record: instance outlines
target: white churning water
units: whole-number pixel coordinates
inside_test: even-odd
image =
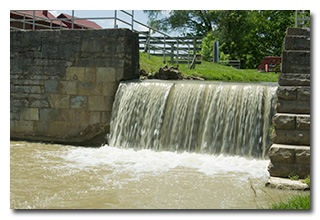
[[[115,147],[142,149],[152,149],[158,151],[191,152],[221,155],[219,154],[267,159],[267,151],[270,143],[269,130],[274,112],[276,85],[264,84],[220,83],[165,82],[153,81],[139,81],[137,82],[126,82],[120,83],[113,107],[109,145]]]
[[[294,191],[280,191],[264,187],[269,175],[267,169],[269,161],[266,154],[269,144],[269,128],[274,109],[276,86],[264,84],[209,83],[142,81],[120,83],[113,107],[109,145],[94,148],[23,142],[11,142],[10,153],[10,165],[11,169],[10,180],[10,207],[16,209],[32,208],[39,209],[75,208],[100,209],[218,209],[268,208],[271,204],[298,193]]]

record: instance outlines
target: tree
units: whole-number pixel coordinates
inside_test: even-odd
[[[162,16],[165,11],[157,10],[145,10],[144,12],[148,14],[149,20],[147,24],[157,29],[162,30],[168,32],[173,30],[177,31],[181,31],[182,35],[197,36],[205,36],[208,32],[212,30],[212,26],[215,19],[215,15],[214,11],[202,10],[172,10],[168,12],[168,16]]]
[[[149,24],[158,29],[165,31],[180,31],[183,35],[200,36],[204,37],[202,48],[203,59],[212,60],[212,51],[211,46],[214,41],[220,41],[220,46],[219,50],[232,59],[237,59],[241,60],[244,68],[256,68],[260,63],[264,56],[280,56],[283,49],[283,42],[285,35],[286,28],[294,25],[294,11],[282,10],[261,10],[257,11],[239,10],[191,10],[185,11],[181,10],[168,12],[168,16],[161,16],[162,11],[144,11],[148,14],[149,20]]]

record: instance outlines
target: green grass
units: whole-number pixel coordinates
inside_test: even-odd
[[[303,196],[295,196],[285,202],[281,202],[276,204],[272,204],[271,207],[271,209],[310,209],[310,195],[307,195]]]
[[[238,69],[231,67],[229,67],[214,63],[205,61],[203,61],[202,64],[194,66],[196,68],[188,71],[188,64],[180,64],[179,69],[184,76],[190,75],[202,77],[207,80],[216,81],[239,82],[277,82],[279,74],[272,73],[260,73],[255,69]],[[159,70],[160,67],[164,66],[163,61],[163,57],[150,56],[149,60],[147,53],[140,52],[140,68],[145,70],[149,73],[154,73]],[[166,65],[171,66],[171,64],[169,63]],[[172,66],[176,66],[175,64]]]

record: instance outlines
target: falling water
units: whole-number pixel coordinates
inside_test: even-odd
[[[274,113],[275,95],[277,88],[275,84],[211,83],[188,82],[133,81],[120,83],[114,104],[109,139],[109,145],[115,147],[142,149],[151,149],[159,151],[182,151],[213,154],[235,155],[258,158],[265,158],[270,143],[269,130],[271,119]]]

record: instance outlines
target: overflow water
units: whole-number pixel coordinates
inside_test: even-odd
[[[257,158],[266,158],[268,148],[270,144],[269,130],[274,112],[276,85],[258,84],[224,83],[161,82],[157,81],[142,81],[138,82],[121,82],[114,102],[109,141],[109,146],[139,149],[147,149],[183,152],[183,151],[200,153],[234,155]]]
[[[40,143],[18,142],[12,141],[10,147],[10,209],[250,209],[269,208],[271,203],[279,202],[298,194],[311,194],[307,192],[290,191],[271,189],[264,186],[268,178],[267,166],[270,160],[265,159],[268,146],[268,128],[273,111],[275,87],[261,84],[196,83],[147,81],[121,83],[114,104],[109,144],[98,148],[93,148]]]

